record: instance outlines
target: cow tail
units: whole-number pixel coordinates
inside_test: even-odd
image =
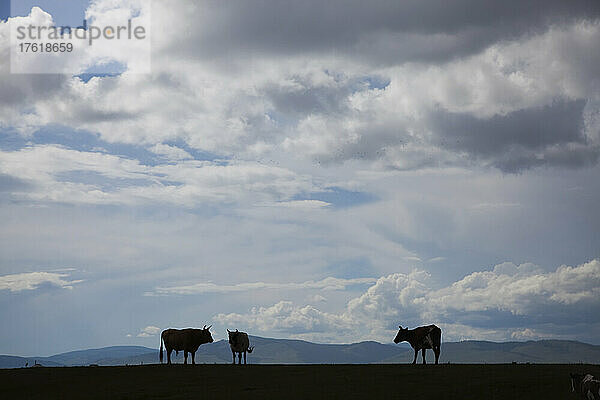
[[[162,335],[161,333],[160,340],[160,347],[159,356],[160,362],[162,365],[163,359],[163,340]]]

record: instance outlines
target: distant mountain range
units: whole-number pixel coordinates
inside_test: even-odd
[[[250,336],[251,345],[256,346],[254,352],[248,355],[248,363],[255,364],[351,364],[376,363],[412,363],[414,352],[406,342],[399,345],[385,344],[369,341],[351,344],[319,344],[298,340],[276,339]],[[440,363],[508,363],[512,362],[551,363],[600,363],[600,347],[575,341],[551,340],[500,343],[483,341],[442,342]],[[104,348],[74,351],[47,357],[34,357],[0,356],[0,368],[20,368],[26,365],[31,366],[36,362],[44,366],[83,366],[93,364],[102,366],[152,364],[159,362],[158,350],[140,346],[116,346]],[[230,363],[232,359],[227,341],[221,340],[214,343],[201,345],[196,355],[196,363]],[[173,362],[180,363],[184,361],[182,351],[177,357],[173,351]],[[433,352],[428,351],[427,361],[433,363]],[[419,354],[418,362],[422,361]]]

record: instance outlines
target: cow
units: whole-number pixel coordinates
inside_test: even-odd
[[[419,350],[423,351],[422,352],[423,365],[427,363],[425,357],[426,353],[426,349],[432,349],[435,355],[435,364],[438,364],[440,352],[441,338],[441,329],[435,325],[421,326],[411,330],[399,326],[399,330],[393,342],[397,344],[403,341],[408,341],[414,350],[414,358],[412,364],[415,364]]]
[[[600,400],[600,380],[597,380],[593,375],[589,374],[576,374],[570,373],[571,382],[571,386],[572,392],[580,395],[580,398],[588,400]]]
[[[231,331],[228,328],[227,330],[229,338],[229,342],[232,353],[233,359],[233,364],[235,364],[236,354],[238,352],[238,364],[242,364],[241,363],[242,354],[243,352],[244,364],[246,364],[246,352],[252,353],[254,346],[249,346],[249,339],[247,333],[236,330],[235,332]]]
[[[188,353],[191,353],[192,359],[192,364],[195,364],[195,353],[200,345],[206,343],[212,343],[213,339],[209,330],[212,325],[207,328],[205,324],[203,329],[195,329],[191,328],[183,329],[169,329],[165,330],[161,333],[160,356],[159,356],[161,364],[163,361],[163,342],[167,355],[167,364],[171,364],[171,354],[174,349],[177,355],[179,351],[184,351],[184,364],[187,364]]]

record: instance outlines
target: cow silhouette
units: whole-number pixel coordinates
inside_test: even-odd
[[[236,330],[235,332],[227,329],[229,340],[230,348],[232,352],[233,360],[232,364],[235,364],[236,354],[237,352],[238,356],[238,364],[241,364],[242,353],[244,360],[244,364],[246,364],[246,353],[252,353],[254,346],[249,346],[249,339],[247,333]]]
[[[163,361],[163,342],[167,353],[167,364],[171,364],[171,354],[174,349],[178,355],[178,351],[184,351],[184,364],[187,364],[188,353],[191,353],[192,359],[192,364],[195,364],[195,353],[200,345],[206,343],[212,343],[213,339],[209,330],[211,326],[207,328],[205,324],[203,329],[195,329],[191,328],[183,329],[167,329],[161,333],[161,340],[159,356],[161,364]]]
[[[409,342],[415,353],[414,354],[413,364],[415,364],[419,350],[421,349],[423,364],[426,364],[425,354],[426,356],[426,349],[432,349],[435,355],[435,364],[438,364],[441,342],[441,329],[435,325],[429,325],[427,326],[418,327],[414,329],[403,328],[399,325],[399,331],[394,339],[394,343],[399,343],[403,341]]]

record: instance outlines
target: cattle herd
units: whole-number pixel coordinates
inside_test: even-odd
[[[192,364],[195,364],[195,353],[201,344],[212,343],[213,339],[210,330],[211,326],[204,325],[203,329],[168,329],[161,332],[161,337],[159,358],[161,363],[163,362],[163,344],[166,349],[167,357],[167,363],[171,365],[171,354],[174,349],[178,355],[179,351],[184,351],[184,364],[187,364],[188,353],[191,353]],[[393,341],[397,344],[406,340],[414,350],[413,364],[416,363],[418,352],[421,351],[423,364],[426,364],[425,354],[427,349],[432,349],[435,356],[435,365],[439,361],[441,342],[441,329],[435,325],[429,325],[410,329],[399,326],[399,330]],[[578,394],[582,399],[591,400],[600,400],[600,380],[589,374],[575,374],[570,374],[572,392]],[[248,334],[239,330],[231,331],[227,329],[229,342],[234,364],[238,355],[238,364],[241,364],[242,356],[246,365],[246,353],[252,353],[254,346],[250,346]]]
[[[191,328],[183,329],[170,329],[164,330],[161,334],[159,357],[161,364],[163,361],[163,343],[167,354],[167,364],[171,364],[171,355],[174,349],[178,355],[181,350],[184,352],[184,364],[187,364],[188,354],[191,354],[192,364],[195,364],[195,353],[201,344],[212,343],[213,339],[210,330],[212,325],[208,327],[204,325],[203,329],[195,329]],[[422,353],[423,364],[426,364],[425,355],[426,349],[433,349],[435,356],[435,363],[438,364],[440,352],[441,338],[441,329],[435,325],[430,325],[411,329],[399,327],[399,331],[394,340],[395,344],[404,341],[408,341],[416,353],[413,362],[414,365],[420,349]],[[242,356],[246,365],[246,353],[252,353],[254,346],[250,346],[249,339],[247,333],[237,330],[231,331],[227,329],[229,342],[233,358],[233,365],[238,354],[238,364],[241,364]]]

